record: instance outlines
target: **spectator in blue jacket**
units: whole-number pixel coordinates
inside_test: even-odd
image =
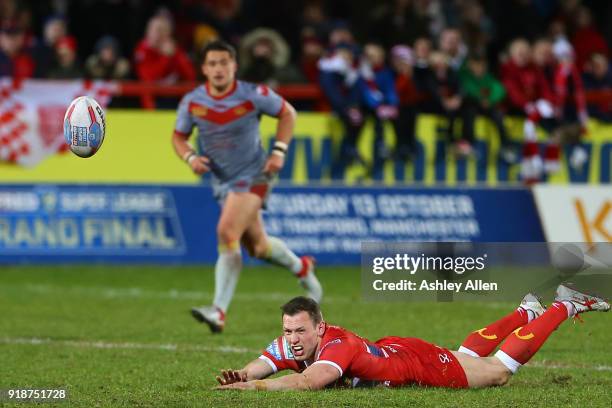
[[[329,55],[320,59],[318,64],[319,70],[319,80],[321,88],[331,106],[332,110],[342,122],[344,129],[344,136],[338,163],[341,169],[355,161],[365,164],[363,160],[357,152],[357,142],[363,123],[363,114],[360,108],[360,98],[358,84],[359,75],[356,64],[356,50],[352,44],[341,43],[336,45]]]
[[[398,109],[399,101],[395,86],[395,77],[393,72],[385,63],[385,52],[383,47],[377,44],[370,43],[365,45],[363,55],[359,69],[360,77],[358,81],[361,99],[362,103],[367,114],[372,116],[374,120],[375,142],[375,165],[380,162],[390,157],[389,151],[384,144],[384,132],[383,123],[388,120],[392,122],[396,120],[398,116]]]
[[[605,55],[599,53],[593,53],[590,57],[588,61],[585,65],[585,72],[582,77],[585,90],[595,90],[612,89],[612,73],[609,67],[609,62]],[[591,117],[607,122],[612,122],[612,102],[607,100],[603,100],[596,103],[589,103],[587,106],[588,112]]]

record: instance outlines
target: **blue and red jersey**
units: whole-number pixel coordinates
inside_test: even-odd
[[[230,183],[239,179],[250,179],[258,175],[264,166],[267,155],[262,145],[259,128],[261,114],[277,117],[283,108],[284,100],[272,90],[265,86],[236,80],[228,93],[221,97],[211,96],[206,85],[200,86],[184,96],[179,105],[175,127],[175,132],[187,136],[191,134],[193,127],[197,128],[199,143],[203,154],[210,159],[213,178],[218,184]]]

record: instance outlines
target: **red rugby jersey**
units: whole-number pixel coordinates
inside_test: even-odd
[[[433,386],[466,387],[467,383],[462,369],[450,351],[416,338],[385,337],[375,342],[371,342],[341,327],[328,325],[322,339],[320,348],[312,364],[327,364],[337,369],[341,377],[350,379],[353,386],[380,384],[388,386],[398,386],[413,383]],[[308,367],[308,363],[295,360],[288,341],[282,336],[272,341],[259,358],[267,362],[275,372],[289,369],[300,373]]]

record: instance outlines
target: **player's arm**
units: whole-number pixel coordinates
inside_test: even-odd
[[[280,112],[278,116],[277,130],[275,140],[282,142],[288,145],[291,141],[296,120],[297,116],[297,113],[294,107],[288,102],[284,101]]]
[[[189,137],[195,124],[190,109],[190,101],[191,99],[188,93],[181,101],[177,110],[177,117],[172,138],[172,143],[175,151],[179,157],[189,165],[194,173],[198,174],[202,174],[209,171],[209,161],[207,157],[197,155],[189,142]]]
[[[265,165],[264,172],[270,174],[276,174],[282,169],[286,152],[291,141],[297,116],[296,110],[291,104],[284,100],[282,107],[278,116],[277,129],[275,139],[275,143],[272,152]]]
[[[225,385],[221,385],[216,389],[224,390],[228,389],[249,390],[270,391],[293,390],[319,390],[336,381],[341,376],[339,370],[332,365],[324,364],[314,364],[301,373],[292,374],[277,378],[272,379],[247,381],[248,382],[236,382]]]
[[[268,377],[274,373],[274,371],[270,365],[263,360],[258,358],[250,362],[242,370],[234,370],[230,369],[221,371],[221,375],[216,377],[216,378],[220,385],[227,385],[239,382],[247,382],[247,381],[263,379]]]
[[[175,131],[172,137],[172,143],[175,151],[179,157],[189,165],[193,172],[200,175],[209,171],[209,159],[204,156],[198,156],[188,141],[189,136]]]

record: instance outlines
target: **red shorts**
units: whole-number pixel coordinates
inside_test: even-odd
[[[468,388],[467,378],[464,370],[452,352],[445,348],[440,347],[417,338],[393,337],[386,337],[377,341],[376,344],[381,346],[386,345],[396,345],[401,347],[395,347],[402,355],[402,357],[409,367],[410,375],[403,384],[391,384],[394,385],[405,385],[413,383],[424,386],[456,388]]]

